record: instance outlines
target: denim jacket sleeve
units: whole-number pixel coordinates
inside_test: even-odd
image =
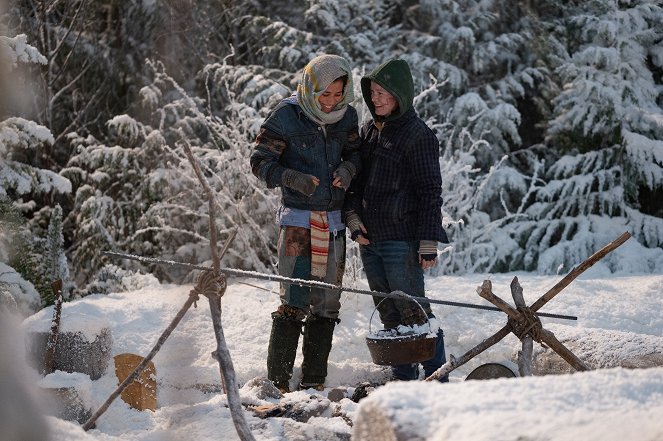
[[[276,112],[272,112],[261,126],[260,131],[256,139],[256,145],[250,159],[251,168],[254,175],[265,182],[269,188],[280,186],[282,175],[286,168],[279,163],[279,159],[283,153],[287,145],[284,133]]]

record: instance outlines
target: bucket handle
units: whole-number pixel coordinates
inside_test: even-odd
[[[403,300],[410,300],[414,302],[422,311],[427,318],[427,321],[429,329],[428,333],[431,333],[432,329],[430,319],[425,311],[419,302],[417,302],[413,296],[410,296],[403,292]],[[372,330],[372,325],[371,327],[373,317],[379,306],[383,301],[387,299],[387,297],[383,297],[377,304],[373,310],[369,320],[369,335],[373,335]]]

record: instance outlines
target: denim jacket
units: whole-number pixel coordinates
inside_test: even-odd
[[[286,187],[282,187],[282,202],[285,207],[321,211],[334,211],[342,208],[345,194],[343,188],[332,187],[333,173],[342,161],[351,161],[359,172],[360,168],[358,122],[356,110],[349,105],[342,119],[336,123],[323,127],[310,120],[291,96],[275,107],[262,124],[250,161],[253,173],[267,184],[269,188],[280,186],[283,172],[288,168],[318,177],[320,183],[314,193],[310,197]]]

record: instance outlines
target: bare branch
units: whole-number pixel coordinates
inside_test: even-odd
[[[629,232],[625,232],[615,240],[604,247],[595,253],[571,271],[560,281],[534,303],[530,308],[534,312],[535,312],[542,307],[581,274],[592,266],[606,255],[621,245],[632,236]]]
[[[79,14],[86,2],[86,0],[82,0],[72,19],[70,24],[67,29],[64,36],[61,38],[56,47],[49,55],[50,60],[51,59],[55,58],[63,46],[67,38],[72,31],[79,15]],[[79,35],[80,37],[80,32]]]

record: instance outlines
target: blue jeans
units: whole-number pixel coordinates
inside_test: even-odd
[[[436,348],[434,357],[421,363],[424,370],[425,378],[431,375],[446,362],[446,358],[444,344],[444,334],[441,328],[439,329],[437,335],[436,344]],[[395,379],[408,381],[408,380],[417,380],[419,375],[418,363],[392,366],[392,373]],[[448,382],[448,374],[439,379],[440,382]]]
[[[412,296],[425,297],[423,271],[418,260],[419,241],[383,241],[359,247],[360,253],[369,284],[371,290],[390,293],[398,290]],[[420,308],[411,301],[377,297],[372,298],[377,307],[382,322],[385,329],[395,328],[402,323],[403,312],[410,308]],[[431,374],[446,362],[444,346],[443,332],[439,329],[436,345],[436,353],[433,358],[421,363],[427,376]],[[412,365],[399,365],[392,368],[395,378],[403,380],[409,380],[418,378],[418,368],[416,363]],[[433,314],[428,303],[422,303],[421,306],[429,318],[434,318]],[[448,381],[446,377],[440,381]]]

